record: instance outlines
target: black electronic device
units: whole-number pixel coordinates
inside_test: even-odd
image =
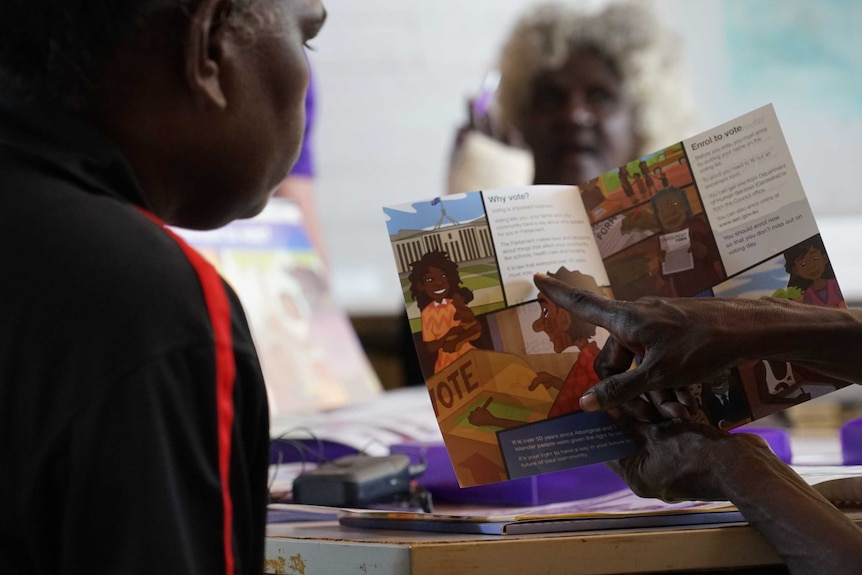
[[[410,459],[405,455],[374,456],[356,455],[349,455],[331,461],[297,476],[293,483],[293,502],[297,503],[341,507],[363,507],[387,497],[410,492],[412,479],[424,471],[424,465],[411,465]]]

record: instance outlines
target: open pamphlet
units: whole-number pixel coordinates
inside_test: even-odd
[[[457,509],[448,514],[444,511],[435,513],[404,512],[380,510],[342,510],[338,516],[339,523],[351,527],[502,535],[626,529],[703,527],[745,524],[745,519],[735,507],[726,501],[712,502],[684,502],[669,504],[659,500],[640,498],[627,488],[601,496],[525,509]]]
[[[568,314],[535,289],[533,274],[545,273],[571,285],[617,299],[632,300],[642,296],[786,298],[818,306],[846,307],[773,107],[769,105],[693,137],[637,159],[579,186],[536,186],[480,191],[383,208],[415,344],[432,404],[461,487],[466,487],[561,470],[623,457],[634,452],[636,447],[605,414],[580,412],[578,399],[600,379],[592,367],[608,333]],[[699,419],[728,430],[847,385],[786,362],[750,361],[691,386],[701,405]]]

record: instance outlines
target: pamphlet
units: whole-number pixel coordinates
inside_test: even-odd
[[[524,508],[465,508],[441,509],[434,513],[406,512],[379,510],[341,509],[337,516],[341,524],[355,527],[406,530],[505,535],[536,533],[577,532],[605,530],[631,530],[718,527],[748,523],[737,508],[727,501],[682,501],[670,503],[650,498],[641,498],[627,488],[603,495],[585,499]],[[794,466],[802,478],[834,503],[842,507],[844,512],[854,521],[862,521],[859,497],[862,484],[862,466]]]
[[[464,487],[556,471],[623,457],[637,448],[604,413],[581,413],[578,399],[600,379],[592,367],[608,333],[568,314],[535,289],[533,274],[546,273],[571,285],[625,301],[648,295],[683,297],[781,297],[819,306],[846,307],[773,107],[768,105],[703,133],[628,163],[579,186],[535,186],[479,191],[385,208],[388,230],[416,346],[431,401],[460,485]],[[697,418],[728,430],[846,385],[786,362],[750,361],[691,386],[702,407]]]
[[[692,501],[672,503],[638,497],[627,488],[601,496],[526,509],[483,509],[474,514],[469,511],[453,510],[451,514],[443,512],[430,513],[375,510],[343,509],[338,516],[340,524],[354,527],[486,534],[501,535],[627,529],[688,527],[695,526],[699,528],[747,523],[741,513],[728,501]]]
[[[233,287],[242,303],[260,359],[268,394],[270,413],[276,426],[280,417],[324,411],[368,400],[382,394],[382,387],[346,314],[338,308],[329,290],[324,262],[311,244],[298,206],[287,200],[273,197],[262,213],[252,219],[238,220],[213,231],[174,230],[205,257]]]

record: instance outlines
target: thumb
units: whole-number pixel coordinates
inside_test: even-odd
[[[632,370],[614,375],[599,382],[587,391],[580,399],[580,408],[587,412],[604,411],[637,397],[648,390],[640,367]]]

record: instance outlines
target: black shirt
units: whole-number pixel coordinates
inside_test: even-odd
[[[268,422],[266,396],[259,364],[241,307],[234,293],[217,279],[228,295],[223,318],[212,317],[204,298],[201,279],[176,240],[137,208],[147,206],[131,172],[120,154],[87,124],[57,111],[25,107],[4,97],[0,104],[0,444],[0,573],[184,573],[223,574],[232,559],[237,573],[262,573],[268,454]],[[235,370],[221,409],[217,405],[215,324],[226,320]],[[219,447],[219,421],[227,430]],[[220,451],[226,465],[219,469]]]

